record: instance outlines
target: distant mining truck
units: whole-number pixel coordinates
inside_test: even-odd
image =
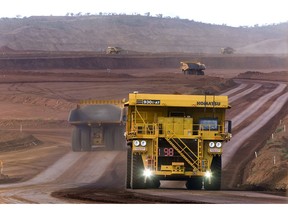
[[[221,54],[232,54],[236,51],[234,49],[230,47],[225,47],[227,48],[221,48]]]
[[[184,62],[180,62],[180,67],[182,71],[185,75],[204,75],[204,71],[206,68],[207,67],[203,64],[199,62],[192,62],[182,61]]]
[[[107,47],[106,52],[106,54],[118,54],[122,52],[124,50],[120,47],[109,47],[111,46]]]
[[[124,136],[125,128],[125,115],[123,107],[123,101],[119,100],[82,100],[75,109],[71,110],[68,119],[69,123],[74,126],[72,134],[72,150],[76,152],[82,151],[107,150],[124,150],[126,145],[126,141]]]

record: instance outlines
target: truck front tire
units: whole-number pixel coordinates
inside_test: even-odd
[[[222,164],[222,160],[221,156],[214,156],[213,160],[212,161],[211,167],[212,177],[210,184],[209,183],[209,179],[205,179],[205,189],[208,190],[220,190],[221,188],[221,182]]]
[[[141,155],[136,154],[132,154],[132,167],[131,172],[132,170],[131,177],[131,188],[134,189],[141,189],[145,188],[144,177],[143,173],[144,167]]]

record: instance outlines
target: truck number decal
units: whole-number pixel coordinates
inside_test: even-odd
[[[152,104],[150,105],[160,105],[160,100],[156,100],[144,99],[137,99],[136,104],[141,104],[148,105]]]
[[[172,148],[159,148],[159,156],[162,157],[160,156],[165,157],[173,157],[174,155],[174,149]]]

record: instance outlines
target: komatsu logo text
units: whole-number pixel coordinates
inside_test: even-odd
[[[198,100],[197,105],[210,106],[221,106],[219,105],[222,103],[218,102],[213,101],[215,102],[209,102],[199,101]]]

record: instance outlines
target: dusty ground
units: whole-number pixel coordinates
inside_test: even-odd
[[[231,118],[249,105],[252,101],[275,88],[276,84],[270,81],[288,83],[287,72],[275,72],[261,69],[261,73],[255,71],[247,73],[241,69],[211,69],[207,71],[205,76],[185,76],[178,70],[174,68],[165,69],[128,69],[100,70],[70,70],[64,69],[18,70],[0,70],[0,105],[1,109],[0,118],[0,160],[4,161],[3,173],[10,178],[1,178],[0,183],[5,184],[13,182],[23,182],[39,174],[64,155],[71,152],[70,147],[71,126],[66,122],[70,109],[74,108],[80,99],[121,99],[127,97],[127,93],[135,91],[154,93],[179,93],[183,94],[202,93],[206,91],[217,94],[221,93],[238,86],[237,80],[241,79],[251,82],[250,87],[255,80],[268,81],[255,92],[254,98],[248,95],[236,103],[232,103],[232,108],[228,114]],[[287,109],[280,112],[273,120],[269,127],[263,128],[253,139],[258,152],[267,141],[268,143],[259,153],[259,157],[253,160],[253,153],[251,157],[251,149],[241,149],[241,154],[248,155],[246,163],[252,161],[248,167],[244,166],[240,167],[240,173],[245,173],[245,178],[236,178],[232,185],[268,185],[270,190],[278,187],[271,187],[271,182],[279,182],[283,185],[279,189],[284,189],[283,177],[267,180],[261,184],[262,176],[270,170],[265,164],[267,169],[262,171],[261,162],[255,160],[265,160],[272,155],[260,157],[266,154],[265,148],[270,149],[281,149],[279,154],[274,155],[282,161],[271,167],[280,175],[284,175],[284,182],[287,175],[287,153],[283,147],[287,144],[287,134],[279,129],[279,120],[283,119],[282,125],[288,122],[284,118],[287,114]],[[107,200],[99,199],[99,189],[103,190],[103,187],[91,189],[86,187],[72,190],[69,197],[82,198],[88,202],[119,202],[117,196],[123,197],[122,180],[116,192],[105,189],[102,193],[114,195]],[[156,203],[185,202],[182,200],[174,200],[128,193],[125,194],[128,204],[132,200],[137,203]],[[276,129],[276,144],[272,146],[268,139]],[[67,197],[68,189],[53,194],[57,196]],[[245,126],[245,122],[235,129],[235,133]],[[83,162],[88,164],[88,157],[83,155]],[[121,154],[121,161],[125,161],[125,154]],[[116,175],[120,177],[125,176],[122,171]],[[261,114],[261,110],[253,117],[254,119]],[[57,180],[63,183],[61,176]],[[126,170],[122,163],[121,170]],[[93,170],[93,166],[89,170]]]

